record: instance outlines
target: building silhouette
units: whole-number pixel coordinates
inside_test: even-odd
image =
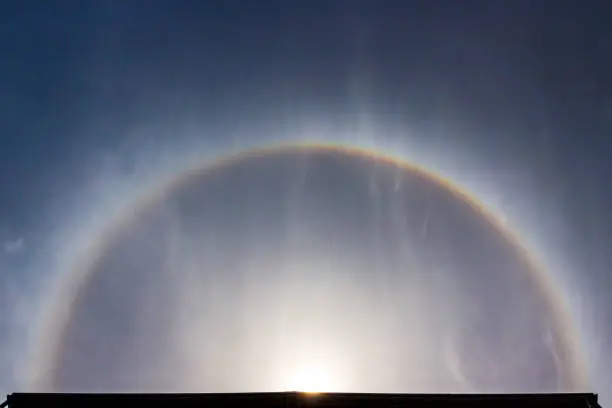
[[[18,393],[10,394],[0,408],[87,407],[91,406],[108,407],[148,407],[172,407],[183,408],[196,407],[219,408],[235,407],[250,408],[413,408],[446,407],[502,408],[519,407],[548,408],[600,408],[597,395],[585,393],[581,394],[456,394],[452,395],[434,394],[366,394],[328,393],[314,394],[294,392],[275,393],[196,394],[61,394],[39,393]]]

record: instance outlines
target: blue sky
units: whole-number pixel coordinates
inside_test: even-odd
[[[592,332],[582,334],[606,354],[612,340],[612,326],[606,317],[612,306],[611,260],[608,249],[612,242],[612,195],[609,190],[612,115],[612,30],[608,27],[612,9],[605,1],[552,3],[543,1],[472,1],[460,7],[449,1],[269,1],[261,4],[248,1],[206,2],[192,1],[3,1],[0,12],[0,238],[5,242],[0,260],[2,310],[13,311],[14,302],[36,305],[23,299],[46,273],[47,262],[66,223],[90,203],[89,191],[102,185],[107,195],[121,195],[112,186],[137,184],[142,161],[162,150],[171,157],[174,150],[253,144],[272,128],[279,134],[313,121],[347,125],[354,122],[399,123],[409,128],[406,138],[448,150],[458,146],[488,175],[513,174],[497,183],[505,204],[544,215],[536,235],[581,286],[578,295],[585,303]],[[0,321],[17,334],[32,322],[16,322],[11,312],[1,312]],[[10,357],[3,357],[0,381],[13,385]],[[612,375],[598,368],[597,375],[608,380]],[[154,170],[154,162],[143,166]]]

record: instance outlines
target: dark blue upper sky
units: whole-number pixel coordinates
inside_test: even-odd
[[[171,130],[195,118],[219,129],[237,121],[285,121],[288,116],[314,112],[350,116],[364,102],[372,116],[400,118],[419,128],[443,128],[476,155],[488,157],[492,166],[511,166],[530,175],[536,185],[562,209],[560,221],[572,232],[557,243],[579,266],[601,311],[596,314],[605,327],[605,316],[612,307],[612,259],[608,249],[612,244],[612,195],[609,185],[612,175],[612,7],[605,0],[577,1],[510,0],[486,1],[352,1],[261,1],[61,0],[51,1],[3,0],[0,9],[0,239],[9,241],[24,237],[27,251],[0,255],[1,278],[17,279],[12,272],[29,259],[55,226],[54,211],[64,200],[61,193],[85,179],[83,158],[110,155],[129,162],[129,152],[140,144],[153,144],[171,138]],[[166,122],[170,131],[135,139],[126,138],[127,130],[152,118]],[[612,334],[611,326],[601,330]]]

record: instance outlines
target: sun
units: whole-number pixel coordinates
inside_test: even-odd
[[[308,393],[321,393],[337,391],[335,388],[337,387],[333,377],[328,370],[321,366],[311,365],[297,369],[289,378],[286,386],[286,390]]]

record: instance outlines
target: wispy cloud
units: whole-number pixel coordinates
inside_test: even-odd
[[[3,244],[3,249],[4,253],[9,254],[15,254],[23,252],[25,248],[25,239],[22,237],[18,238],[18,239],[10,241],[5,241]]]

